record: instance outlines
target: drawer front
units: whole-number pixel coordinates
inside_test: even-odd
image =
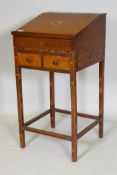
[[[69,57],[55,56],[50,55],[46,55],[45,57],[44,55],[44,68],[51,69],[60,70],[69,71],[71,68],[71,64],[72,64]]]
[[[41,56],[38,54],[24,53],[18,53],[18,55],[16,63],[21,66],[32,67],[41,67]]]

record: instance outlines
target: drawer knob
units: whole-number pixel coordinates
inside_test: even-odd
[[[59,61],[55,60],[57,61],[53,61],[54,66],[55,65],[59,65]]]
[[[32,62],[32,58],[28,58],[30,57],[26,58],[26,60],[29,64],[30,63]]]

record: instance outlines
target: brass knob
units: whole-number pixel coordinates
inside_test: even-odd
[[[58,62],[60,61],[57,60],[53,61],[54,66],[55,65],[58,65],[60,63]]]

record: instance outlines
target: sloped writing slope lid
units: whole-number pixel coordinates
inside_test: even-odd
[[[17,30],[12,32],[13,35],[24,36],[33,36],[38,37],[55,38],[59,38],[72,39],[81,31],[86,27],[99,16],[103,14],[99,14],[81,13],[59,13],[49,12],[47,13],[43,13],[28,23]]]

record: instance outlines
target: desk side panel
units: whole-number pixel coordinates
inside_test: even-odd
[[[106,17],[105,15],[101,15],[97,18],[88,26],[81,32],[79,34],[75,40],[75,54],[77,71],[81,70],[85,68],[98,62],[100,62],[104,60],[105,52],[105,40],[106,28],[105,30],[106,24]]]

